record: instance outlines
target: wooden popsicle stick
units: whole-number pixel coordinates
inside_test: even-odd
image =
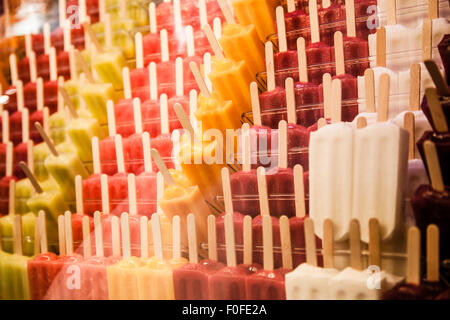
[[[272,220],[269,215],[265,215],[262,217],[263,227],[263,266],[264,270],[270,271],[274,269],[273,248]]]
[[[284,269],[288,269],[289,270],[293,269],[292,252],[291,243],[291,239],[289,221],[288,217],[283,215],[280,219],[280,232],[281,238],[282,260],[282,264]]]
[[[152,148],[151,151],[151,155],[157,166],[159,170],[162,174],[164,178],[165,183],[169,185],[173,185],[176,183],[175,182],[172,177],[166,166],[159,153],[156,149]]]
[[[100,160],[99,151],[99,144],[98,137],[93,137],[92,140],[92,146],[93,162],[93,166],[94,174],[100,174],[101,172]]]
[[[140,242],[141,258],[144,259],[148,259],[149,255],[149,247],[148,226],[148,220],[147,216],[142,216],[140,219]],[[152,217],[157,215],[154,214]],[[154,234],[153,231],[152,234]],[[153,222],[152,225],[153,227]]]
[[[362,270],[361,251],[361,247],[360,226],[358,220],[354,219],[350,222],[350,236],[349,234],[350,241],[349,239],[350,245],[350,265],[353,269],[358,270]]]
[[[437,132],[446,133],[449,129],[448,124],[445,117],[441,103],[440,103],[437,91],[435,88],[426,88],[425,93],[429,107],[433,122],[435,128]]]
[[[443,181],[442,173],[440,165],[439,159],[434,141],[426,140],[423,145],[426,161],[428,168],[432,189],[438,192],[445,192],[445,187]]]
[[[98,0],[99,19],[100,22],[103,22],[105,18],[106,10],[106,0]]]
[[[40,250],[43,254],[44,253],[48,252],[47,230],[46,229],[46,221],[45,212],[42,210],[40,210],[38,214],[38,219],[40,230]]]
[[[127,2],[129,1],[123,0],[119,0],[119,14],[123,17],[124,17],[128,16],[127,9],[127,4],[128,4]]]
[[[128,189],[128,193],[129,213],[131,215],[137,215],[137,206],[136,185],[136,179],[135,174],[131,173],[127,175]]]
[[[103,53],[103,49],[89,22],[86,22],[82,23],[85,33],[86,34],[87,34],[90,40],[90,43],[92,43],[99,54]],[[108,19],[107,20],[105,16],[105,34],[106,32],[107,26],[106,22]],[[105,35],[105,43],[106,41],[106,33]]]
[[[410,160],[414,160],[415,158],[415,118],[413,113],[411,112],[407,112],[404,116],[404,123],[403,125],[405,130],[407,130],[409,134],[409,148],[408,159]]]
[[[432,21],[429,19],[425,19],[423,20],[422,29],[422,60],[427,60],[432,59],[432,36],[433,38],[432,29]]]
[[[187,56],[190,57],[194,57],[195,55],[195,49],[194,34],[192,26],[188,26],[185,28],[186,36],[186,42]]]
[[[197,242],[196,227],[195,218],[194,214],[190,213],[187,217],[188,238],[189,258],[189,262],[192,264],[198,263]]]
[[[157,213],[159,214],[163,214],[163,211],[160,206],[161,199],[163,198],[164,192],[164,186],[165,180],[163,175],[161,171],[159,171],[156,176],[157,180],[157,198],[156,196],[157,204]]]
[[[177,57],[175,63],[175,67],[176,73],[175,77],[176,83],[176,96],[183,96],[184,94],[183,72],[183,60],[181,57]]]
[[[230,178],[228,169],[225,167],[221,169],[223,193],[224,197],[225,211],[226,213],[232,215],[233,213],[232,192],[231,194]]]
[[[425,60],[424,63],[436,87],[437,91],[440,96],[446,96],[446,97],[450,96],[450,89],[449,89],[445,79],[439,69],[435,62],[432,60]]]
[[[72,40],[71,37],[71,30],[70,21],[64,21],[62,26],[63,28],[63,49],[65,52],[69,52],[71,45]]]
[[[65,235],[66,251],[67,255],[72,255],[73,253],[73,241],[72,222],[72,216],[70,211],[66,211],[64,215],[65,223]]]
[[[319,26],[318,15],[317,4],[316,0],[309,0],[309,12],[310,18],[311,38],[311,42],[314,43],[320,42],[320,37]]]
[[[56,48],[52,47],[50,49],[49,59],[50,75],[50,81],[57,81],[58,78],[57,67]]]
[[[163,259],[163,255],[162,240],[161,231],[160,218],[159,214],[153,214],[151,219],[152,229],[153,243],[155,256],[162,261]]]
[[[421,237],[419,229],[414,226],[409,228],[408,232],[407,241],[407,273],[406,282],[409,284],[413,284],[420,285],[420,260],[421,254],[420,256],[421,248],[420,237]]]
[[[262,125],[261,115],[260,108],[259,96],[257,83],[253,81],[250,85],[251,102],[252,108],[253,121],[255,125],[260,126]]]
[[[285,1],[287,2],[287,12],[289,13],[294,12],[296,8],[295,4],[295,0],[289,0]]]
[[[16,55],[14,54],[10,54],[9,56],[10,72],[12,85],[16,85],[16,84],[19,80],[18,76],[17,59]]]
[[[434,282],[439,282],[439,264],[440,266],[439,257],[439,228],[434,224],[432,224],[427,226],[427,237],[426,241],[427,245],[426,252],[427,252],[426,256],[427,268],[427,281]]]
[[[21,215],[15,215],[13,221],[13,247],[14,253],[18,255],[22,255],[23,254],[22,245],[22,224]]]
[[[327,8],[331,6],[331,0],[322,0],[322,8]]]
[[[135,133],[138,134],[142,134],[143,132],[142,116],[141,109],[141,102],[139,98],[134,98],[132,104],[133,102],[133,112],[135,128]]]
[[[386,67],[386,29],[383,27],[381,27],[377,30],[376,35],[376,42],[377,40],[376,49],[376,66],[381,67]]]
[[[211,92],[212,90],[212,83],[209,77],[212,67],[212,61],[211,54],[208,52],[206,52],[203,56],[203,66],[204,76],[203,78],[206,84],[206,86],[208,90],[208,92]]]
[[[33,251],[35,256],[36,256],[41,253],[40,242],[41,242],[40,225],[39,221],[40,221],[39,217],[35,220],[34,231],[34,247]],[[0,250],[2,250],[1,246],[1,242],[0,245]],[[1,239],[1,234],[0,237]]]
[[[51,36],[50,31],[51,33],[50,25],[47,21],[43,26],[43,30],[44,46],[44,52],[47,56],[48,55],[50,54],[51,42]]]
[[[345,0],[346,21],[347,37],[356,37],[356,30],[355,15],[355,11],[354,0]]]
[[[75,50],[73,45],[70,45],[69,50],[69,65],[70,75],[71,79],[76,80],[78,80],[78,74],[77,70],[76,59]]]
[[[61,95],[63,98],[65,105],[67,106],[70,113],[73,118],[78,118],[79,116],[74,105],[73,106],[72,100],[71,100],[69,95],[64,87],[58,86],[58,90]]]
[[[193,74],[197,84],[199,87],[201,94],[206,97],[211,97],[211,94],[204,80],[196,63],[192,61],[191,61],[189,65],[192,73]]]
[[[180,4],[180,0],[173,0],[173,4],[174,20],[175,30],[181,30],[182,26],[181,8]]]
[[[421,88],[421,68],[420,64],[416,63],[411,65],[410,70],[410,99],[409,101],[410,105],[409,110],[412,111],[418,111],[420,110]]]
[[[49,118],[50,117],[49,110],[46,106],[42,111],[43,111],[43,127],[45,131],[45,132],[49,132],[50,123]]]
[[[58,153],[54,144],[50,137],[47,134],[39,122],[35,122],[35,126],[37,130],[48,147],[51,152],[55,157],[59,157],[59,153]]]
[[[304,179],[303,174],[304,176],[303,167],[299,164],[298,164],[294,166],[294,183],[295,203],[296,217],[300,218],[305,217],[306,213],[305,205],[304,188]]]
[[[285,52],[288,50],[287,47],[286,30],[285,25],[284,10],[282,6],[278,6],[276,9],[276,18],[277,32],[278,38],[279,52]]]
[[[331,84],[332,90],[332,106],[331,121],[333,123],[338,123],[342,121],[342,94],[341,83],[340,79],[333,79]]]
[[[371,218],[369,221],[369,265],[372,266],[376,266],[381,267],[381,261],[380,240],[381,242],[380,233],[380,226],[377,218]]]
[[[216,227],[216,220],[215,216],[211,215],[209,215],[207,220],[208,228],[208,256],[210,260],[217,261],[218,259],[217,252],[217,248]]]
[[[9,187],[8,210],[8,215],[10,216],[14,216],[15,214],[15,202],[16,188],[16,184],[14,179],[11,179],[9,183]]]
[[[195,138],[195,133],[193,128],[190,122],[188,117],[185,112],[185,111],[181,105],[182,104],[176,103],[175,103],[173,108],[174,108],[176,114],[184,130],[187,130],[185,131],[189,132],[191,138]]]
[[[366,102],[366,111],[369,112],[375,113],[376,112],[375,101],[375,86],[374,73],[373,69],[367,69],[364,73],[365,94]]]
[[[59,215],[57,220],[58,230],[58,235],[59,255],[61,256],[65,256],[66,254],[65,234],[65,222],[64,217],[63,215]]]
[[[138,32],[135,35],[135,44],[136,64],[136,68],[140,68],[138,69],[144,68],[144,61],[143,42],[143,38],[142,33]]]
[[[112,100],[108,100],[107,103],[107,114],[108,126],[109,136],[113,137],[114,136],[116,135],[116,125],[114,109],[114,103]]]
[[[92,256],[92,252],[90,234],[90,224],[89,217],[87,216],[83,216],[82,221],[83,244],[83,255],[86,260]]]
[[[274,65],[273,50],[273,46],[272,42],[268,41],[267,41],[265,45],[266,66],[267,80],[267,91],[271,91],[275,89],[275,72]]]
[[[150,136],[148,132],[144,132],[142,136],[143,142],[143,146],[144,166],[144,170],[146,173],[150,173],[153,171],[152,168],[151,149],[151,141]]]
[[[242,170],[245,172],[249,172],[251,169],[251,156],[250,135],[250,126],[248,123],[244,123],[242,127],[242,138],[243,136],[242,143],[242,148],[241,152],[243,156],[242,163]]]
[[[219,59],[223,59],[224,57],[224,55],[221,48],[219,43],[213,32],[208,24],[206,24],[203,29],[204,32],[207,38],[210,45],[213,50],[214,55]]]
[[[20,111],[24,110],[25,108],[24,101],[23,82],[20,80],[18,80],[15,85],[16,87],[16,92],[17,106],[17,110]]]
[[[37,110],[43,110],[44,108],[44,86],[43,79],[40,77],[36,79],[36,86],[37,104]]]
[[[302,83],[307,83],[308,81],[307,59],[306,52],[306,47],[305,40],[303,37],[299,37],[296,42],[297,46],[298,61],[299,71],[299,81]]]
[[[104,255],[103,233],[101,217],[100,211],[96,211],[94,214],[94,226],[95,242],[95,246],[96,256],[99,257],[103,257]]]
[[[157,33],[157,24],[155,3],[150,1],[149,7],[149,17],[150,33],[155,34]]]
[[[36,178],[25,162],[21,161],[19,164],[24,173],[30,181],[33,187],[37,193],[43,193],[43,190],[39,184]]]
[[[219,39],[221,38],[222,34],[222,23],[220,18],[219,17],[215,17],[213,21],[213,30],[216,38]]]
[[[252,221],[251,216],[247,215],[244,217],[243,224],[243,251],[244,249],[243,256],[243,264],[247,265],[251,265],[252,263],[253,254],[252,227]]]
[[[439,17],[439,5],[438,0],[428,0],[428,18],[431,19],[438,19]]]
[[[323,260],[324,268],[334,268],[334,242],[333,244],[334,238],[333,223],[331,219],[325,219],[323,223]]]
[[[397,19],[396,14],[397,8],[396,4],[396,0],[388,0],[387,2],[386,0],[387,12],[387,25],[393,25],[397,24]]]
[[[336,71],[336,75],[344,75],[345,73],[344,53],[343,42],[343,37],[342,32],[338,31],[334,33],[334,41],[335,57]]]
[[[121,214],[121,226],[122,246],[122,254],[124,259],[127,259],[131,257],[131,248],[130,237],[129,220],[128,213],[125,212]]]
[[[24,37],[26,57],[30,57],[30,53],[33,51],[32,46],[32,42],[31,35],[30,33],[26,33]]]
[[[74,51],[74,54],[77,62],[81,67],[83,72],[87,79],[89,83],[94,83],[95,81],[95,80],[88,65],[81,54],[76,48]]]
[[[60,91],[58,89],[57,92],[57,112],[64,113],[66,117],[67,123],[69,120],[66,113],[65,112],[65,106],[64,99]],[[57,87],[64,87],[64,79],[62,76],[57,78]],[[83,99],[80,100],[83,101],[79,103],[85,103]]]
[[[176,258],[177,260],[181,258],[181,251],[180,222],[180,217],[175,215],[172,219],[172,257],[175,261]],[[188,235],[189,237],[189,233],[188,231]],[[189,224],[188,227],[189,229]]]
[[[33,173],[34,171],[34,166],[33,149],[33,142],[32,140],[28,140],[26,143],[27,163],[28,166]]]
[[[118,257],[121,255],[120,231],[120,226],[119,219],[117,216],[113,216],[111,219],[112,242],[112,250],[113,256]]]
[[[270,216],[269,205],[267,187],[266,176],[264,167],[258,167],[257,170],[258,195],[259,197],[260,207],[260,211],[262,216]]]
[[[361,129],[366,127],[367,125],[367,119],[364,117],[361,117],[357,118],[357,129]]]
[[[225,18],[227,23],[230,24],[236,24],[236,22],[233,16],[233,14],[226,0],[217,0],[218,3]]]
[[[75,178],[75,190],[76,206],[76,210],[78,214],[84,214],[83,200],[82,185],[82,177],[79,175],[78,174]]]
[[[189,93],[189,116],[191,124],[191,126],[194,128],[199,128],[196,117],[197,105],[198,95],[197,97],[197,92],[195,89],[191,89]]]
[[[278,160],[278,166],[281,168],[287,168],[288,166],[288,151],[287,140],[288,132],[287,123],[284,119],[279,122],[278,129],[278,153],[279,151]]]
[[[9,115],[8,111],[3,111],[2,114],[2,142],[6,144],[10,139],[9,138]]]
[[[390,83],[390,78],[389,74],[385,73],[380,76],[379,83],[378,105],[377,108],[377,121],[380,122],[384,122],[388,120],[389,108]]]
[[[125,99],[131,99],[132,97],[131,86],[130,75],[130,71],[128,67],[124,67],[122,70],[122,74],[124,91],[124,95]]]
[[[13,176],[13,163],[14,157],[13,144],[11,141],[7,141],[6,144],[6,160],[5,175],[6,177],[10,177]]]
[[[79,0],[79,13],[80,21],[90,20],[90,18],[87,14],[87,7],[86,0]]]
[[[292,124],[296,124],[297,122],[296,106],[295,102],[294,83],[294,79],[290,77],[285,80],[285,85],[287,112],[287,119],[288,123]]]
[[[158,90],[156,62],[151,62],[148,67],[149,69],[149,75],[150,95],[150,99],[153,100],[157,100],[158,96]]]
[[[32,82],[36,82],[37,76],[37,75],[36,56],[34,51],[31,51],[29,57],[29,63],[30,81]]]
[[[198,1],[199,13],[200,27],[203,28],[208,22],[207,18],[207,14],[206,1],[204,0],[200,0]]]
[[[332,86],[332,79],[331,74],[327,73],[326,73],[322,76],[323,82],[322,80],[323,86],[323,95],[324,99],[323,103],[324,109],[324,118],[327,119],[331,119],[333,111],[333,107]]]
[[[108,180],[108,176],[105,174],[101,174],[101,192],[102,210],[103,214],[110,214],[110,204],[109,199]]]
[[[113,35],[111,15],[108,12],[106,15],[105,13],[104,25],[104,29],[105,47],[107,48],[111,48],[113,44]],[[101,53],[101,51],[98,51],[98,50],[97,46],[95,46],[98,52]]]
[[[317,265],[316,243],[313,220],[310,218],[306,218],[304,222],[305,243],[306,257],[306,261],[309,265],[314,266],[316,267]]]
[[[226,252],[227,264],[228,267],[236,267],[237,263],[236,261],[235,240],[234,232],[233,215],[227,213],[224,218],[224,222],[225,234]],[[215,216],[211,216],[209,217],[213,217]]]
[[[166,29],[162,29],[160,32],[161,50],[161,60],[162,62],[166,62],[169,61],[169,57],[168,40],[168,36],[167,31]]]
[[[114,137],[117,165],[117,169],[118,173],[125,173],[125,167],[123,150],[123,146],[121,134],[120,136],[119,134]]]

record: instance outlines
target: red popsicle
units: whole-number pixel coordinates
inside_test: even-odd
[[[58,110],[58,87],[59,81],[57,71],[56,50],[51,47],[49,56],[50,58],[50,74],[49,81],[44,82],[44,104],[49,108],[51,115]],[[40,76],[44,79],[47,79],[43,76]]]
[[[129,207],[128,198],[128,186],[127,175],[125,169],[124,157],[123,148],[122,137],[119,135],[115,135],[114,140],[116,153],[117,169],[117,173],[113,175],[108,177],[108,184],[109,196],[111,208],[111,214],[119,216],[124,212],[127,212]]]
[[[17,179],[21,179],[25,177],[24,173],[19,164],[22,160],[23,162],[27,163],[32,160],[33,156],[32,150],[33,142],[29,138],[29,116],[28,109],[24,108],[22,112],[22,142],[14,147],[14,164],[13,169],[14,175]]]
[[[286,35],[285,19],[284,11],[282,6],[278,6],[276,9],[276,13],[278,41],[278,48],[279,52],[274,55],[274,64],[275,72],[285,69],[296,68],[298,67],[298,58],[296,50],[288,50]]]
[[[93,167],[94,174],[87,179],[82,182],[83,196],[83,204],[85,215],[93,216],[94,212],[102,210],[102,194],[100,185],[101,177],[101,172],[99,152],[99,146],[98,137],[93,137],[92,140]]]

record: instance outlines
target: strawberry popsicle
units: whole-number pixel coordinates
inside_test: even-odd
[[[117,173],[113,175],[108,177],[108,184],[109,196],[111,207],[111,214],[119,216],[124,212],[128,212],[129,205],[128,196],[128,190],[127,175],[125,169],[124,157],[122,139],[120,135],[115,135],[114,140],[116,153],[117,165]]]
[[[274,55],[274,64],[275,72],[285,69],[298,68],[298,58],[296,50],[288,50],[286,36],[286,30],[284,16],[284,11],[282,6],[278,6],[276,9],[277,26],[278,42],[278,46],[279,52]]]
[[[343,10],[347,8],[347,2],[345,7],[339,3],[335,3],[331,4],[331,1],[322,1],[322,7],[318,11],[318,18],[319,26],[323,26],[320,30],[320,36],[323,42],[331,46],[332,46],[333,42],[333,36],[335,32],[339,31],[343,31],[343,26],[339,23],[335,23],[344,21],[347,12]],[[310,15],[311,13],[311,5],[310,7]],[[328,26],[332,25],[332,27]]]
[[[209,258],[198,262],[197,248],[198,244],[196,234],[195,216],[192,214],[187,215],[187,221],[189,249],[189,262],[181,267],[173,270],[173,276],[175,296],[175,300],[209,300],[211,297],[210,287],[209,286],[211,277],[225,266],[221,263],[217,261],[216,243],[215,220],[214,216],[208,217],[208,250]]]

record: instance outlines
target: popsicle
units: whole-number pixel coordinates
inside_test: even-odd
[[[415,192],[411,200],[417,224],[423,234],[429,224],[436,224],[439,228],[440,260],[448,259],[450,252],[448,245],[448,235],[447,231],[449,227],[446,218],[448,212],[447,208],[449,196],[449,188],[444,184],[441,168],[439,161],[436,143],[431,140],[423,141],[424,157],[428,170],[431,185],[425,184],[420,186]],[[422,240],[422,245],[425,243]]]
[[[223,167],[221,172],[222,178],[222,184],[224,197],[225,211],[217,217],[216,222],[217,240],[219,245],[218,250],[218,260],[222,262],[226,261],[228,265],[228,257],[226,257],[227,252],[226,229],[226,220],[227,215],[232,216],[233,226],[233,245],[242,246],[243,242],[243,227],[244,215],[233,210],[233,205],[229,169]],[[235,255],[235,259],[239,265],[243,260],[242,251],[240,249]],[[236,249],[230,249],[234,252]],[[231,256],[230,259],[234,259]]]
[[[44,102],[45,106],[49,108],[51,115],[58,110],[58,76],[57,69],[56,50],[52,47],[49,52],[50,71],[48,81],[45,81],[44,85]],[[44,80],[46,79],[43,75],[42,77]],[[41,68],[38,66],[39,70]]]
[[[22,142],[14,147],[14,165],[13,170],[14,176],[18,179],[24,178],[24,175],[20,168],[19,162],[23,161],[29,163],[33,163],[32,149],[33,143],[29,138],[29,114],[28,109],[24,108],[21,112],[22,124]]]
[[[24,94],[24,99],[26,102],[27,107],[29,108],[31,112],[35,111],[37,106],[37,99],[36,84],[37,76],[36,57],[34,52],[30,52],[28,60],[29,58],[30,77],[29,82],[23,81],[25,84],[23,88]]]
[[[288,272],[287,269],[278,269],[274,270],[273,250],[272,223],[273,219],[268,215],[263,215],[262,218],[264,250],[264,264],[263,269],[251,275],[246,278],[246,298],[252,300],[285,300],[286,298],[284,275]]]
[[[65,199],[69,202],[75,201],[75,192],[74,183],[76,175],[80,175],[84,178],[88,178],[88,173],[84,165],[78,157],[77,155],[66,153],[59,153],[52,142],[39,123],[34,123],[37,129],[48,146],[51,153],[45,160],[45,165],[48,171],[56,181],[60,187]]]
[[[309,19],[308,14],[304,11],[302,7],[296,8],[296,1],[292,0],[287,0],[287,11],[284,17],[286,27],[286,31],[288,32],[296,30],[303,29],[309,26]]]
[[[220,270],[225,267],[222,263],[217,262],[216,239],[215,220],[214,216],[208,216],[208,259],[198,262],[197,246],[198,244],[196,234],[196,217],[192,214],[188,214],[187,219],[187,225],[189,249],[189,263],[185,264],[179,268],[173,270],[174,291],[176,300],[210,300],[211,294],[209,285],[212,276]]]
[[[351,211],[352,218],[359,220],[361,224],[361,234],[363,242],[368,242],[369,238],[368,229],[368,221],[372,218],[377,218],[380,224],[382,241],[392,238],[399,229],[402,223],[404,191],[407,175],[409,135],[407,131],[387,121],[388,117],[389,100],[387,96],[388,89],[382,91],[378,108],[378,123],[356,130],[354,137],[354,149],[352,207]],[[389,75],[383,75],[382,83],[389,87]],[[368,148],[380,156],[371,158],[367,154]],[[389,153],[380,151],[390,149]]]
[[[336,111],[332,113],[332,125],[327,125],[316,131],[311,133],[310,137],[309,154],[309,171],[310,217],[315,221],[316,229],[316,234],[323,240],[323,221],[330,218],[334,224],[334,241],[345,240],[347,235],[349,222],[351,218],[353,174],[353,161],[355,129],[348,123],[340,122],[341,112],[337,112],[338,108],[332,108]],[[338,84],[340,80],[334,80],[332,102],[339,104],[339,98],[340,92]]]
[[[442,62],[444,67],[445,73],[447,76],[447,82],[450,82],[450,58],[447,49],[449,45],[450,38],[450,34],[446,34],[439,44],[438,47]]]
[[[128,198],[128,188],[127,175],[125,169],[123,146],[122,139],[120,135],[115,135],[114,140],[116,153],[117,165],[117,173],[113,175],[108,177],[108,185],[109,195],[111,207],[111,213],[120,216],[124,212],[128,212],[129,205]]]
[[[99,188],[101,172],[99,153],[98,138],[93,136],[92,141],[93,167],[93,174],[86,179],[84,179],[82,183],[83,195],[83,202],[84,210],[85,214],[92,216],[96,211],[101,211],[101,198],[102,200],[101,188]]]
[[[298,58],[296,50],[288,50],[286,35],[286,29],[284,17],[285,17],[284,10],[282,6],[278,6],[276,9],[276,17],[278,41],[278,47],[279,51],[274,56],[274,66],[276,72],[285,69],[294,68],[298,68]]]
[[[51,44],[50,25],[48,22],[43,24],[43,32],[41,36],[43,47],[43,51],[39,50],[33,49],[36,53],[37,57],[38,76],[43,78],[47,82],[50,78],[51,68],[53,72],[57,70],[50,66]],[[55,53],[55,59],[56,57],[56,51]]]
[[[285,281],[286,283],[286,294],[287,300],[330,300],[330,286],[329,282],[331,278],[340,273],[334,266],[333,243],[334,239],[333,230],[333,224],[330,219],[326,219],[323,223],[323,240],[324,246],[323,250],[324,264],[323,268],[318,267],[317,262],[316,249],[313,220],[307,217],[304,221],[304,237],[306,253],[306,263],[302,263],[294,270],[286,275]],[[294,230],[291,225],[291,230]]]
[[[7,142],[6,147],[6,166],[5,175],[0,180],[0,212],[5,214],[11,211],[9,210],[15,207],[9,208],[10,194],[11,190],[10,189],[11,182],[14,182],[18,179],[13,176],[13,147],[11,142]]]
[[[24,138],[23,136],[22,119],[23,117],[22,112],[25,108],[23,91],[23,84],[19,79],[15,85],[16,89],[17,105],[17,112],[16,110],[10,115],[9,122],[10,131],[9,136],[14,145],[20,144],[21,139],[23,142]],[[28,108],[26,113],[29,114]]]
[[[13,237],[13,228],[15,212],[15,181],[11,179],[8,183],[8,190],[6,194],[6,200],[5,198],[6,205],[6,209],[2,212],[7,215],[0,217],[0,229],[2,237],[2,250],[9,253],[13,253],[13,241],[11,241]],[[12,208],[8,208],[9,205]]]
[[[261,41],[264,42],[268,36],[274,33],[275,31],[274,27],[275,17],[273,10],[274,8],[266,1],[260,0],[256,1],[238,0],[232,2],[233,10],[240,24],[245,25],[254,25]],[[218,2],[225,17],[226,17],[231,15],[231,11],[226,5],[226,1],[220,0]]]

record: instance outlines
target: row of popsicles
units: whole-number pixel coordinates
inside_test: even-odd
[[[29,258],[22,256],[21,231],[21,220],[19,215],[14,220],[14,255],[2,252],[0,268],[0,277],[4,280],[0,296],[4,299],[34,299],[159,300],[205,300],[209,299],[224,300],[292,300],[355,299],[360,300],[389,299],[448,299],[448,287],[439,280],[439,229],[434,225],[428,226],[426,235],[427,249],[427,277],[424,281],[420,272],[420,231],[412,226],[408,233],[408,276],[405,281],[381,270],[380,233],[380,227],[376,218],[370,221],[371,237],[367,270],[365,270],[360,241],[360,225],[356,219],[351,222],[350,248],[351,266],[341,271],[334,267],[333,222],[327,219],[324,229],[324,240],[326,245],[322,251],[325,267],[318,267],[313,220],[306,218],[304,227],[307,261],[293,270],[291,248],[289,244],[290,228],[287,218],[282,218],[283,240],[283,267],[274,269],[271,219],[267,215],[262,220],[262,229],[264,260],[263,265],[252,262],[252,245],[251,219],[245,218],[244,264],[237,264],[234,228],[231,214],[224,215],[223,220],[226,242],[226,265],[217,261],[216,228],[214,216],[208,216],[208,258],[199,261],[196,234],[196,220],[192,214],[187,217],[187,230],[189,241],[189,261],[181,255],[180,231],[182,227],[178,216],[173,219],[172,246],[172,258],[167,258],[162,242],[161,224],[158,214],[153,215],[149,225],[147,217],[139,220],[141,253],[139,258],[131,253],[129,216],[124,212],[120,217],[113,217],[110,221],[110,232],[113,239],[113,256],[104,257],[102,218],[99,212],[95,214],[93,228],[87,217],[82,218],[83,255],[74,252],[72,221],[70,211],[58,218],[58,236],[60,247],[60,256],[47,252],[45,214],[41,212],[35,228],[35,257]],[[153,240],[153,253],[149,248],[149,232]],[[91,241],[95,242],[95,256],[92,250]],[[74,277],[74,268],[78,271]]]

